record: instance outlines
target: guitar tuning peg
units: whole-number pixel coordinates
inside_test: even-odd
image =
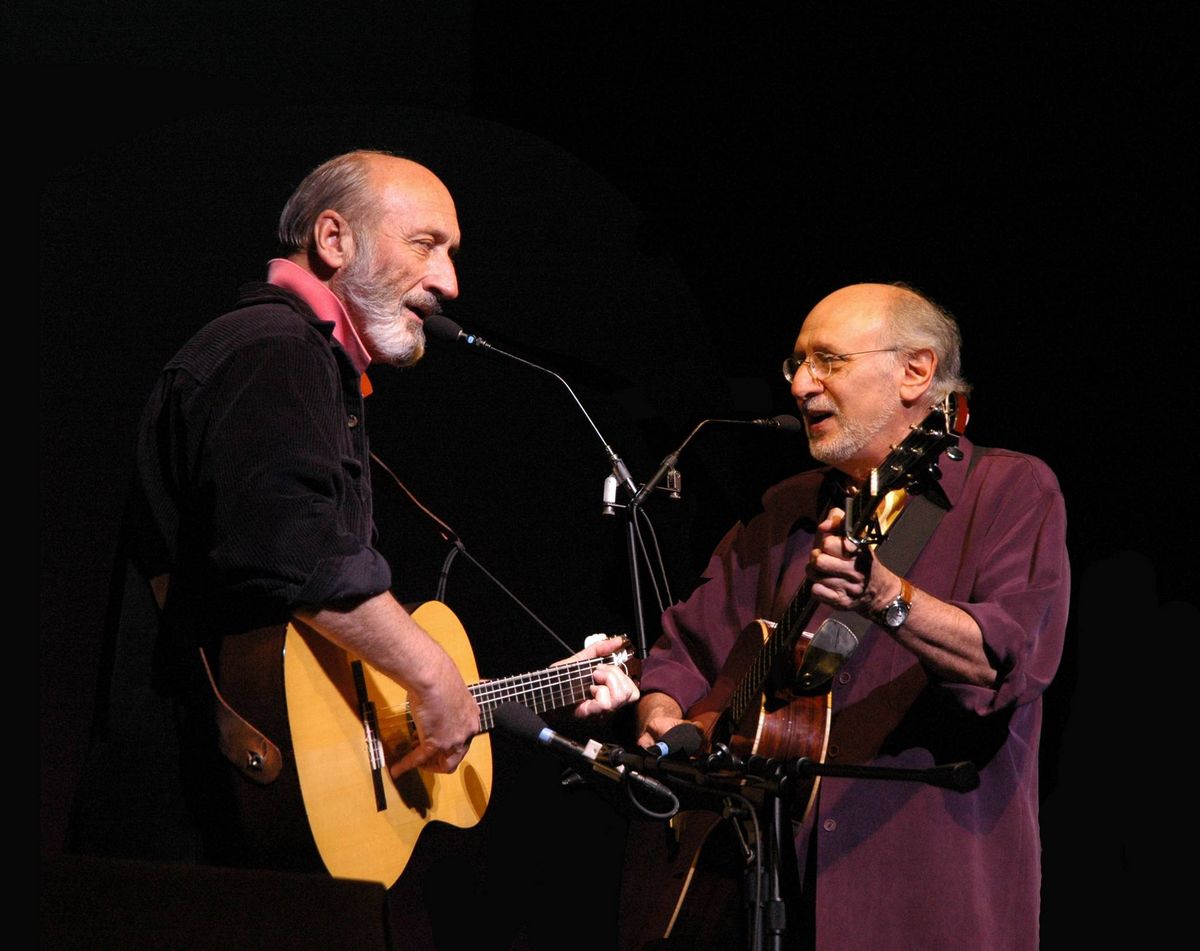
[[[964,458],[964,454],[960,448],[956,446],[952,446],[946,450],[945,455],[951,460],[956,462],[960,461]]]

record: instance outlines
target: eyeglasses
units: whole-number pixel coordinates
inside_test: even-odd
[[[807,365],[811,377],[818,382],[828,379],[839,362],[845,362],[851,357],[864,354],[890,352],[897,352],[900,348],[890,348],[862,351],[843,354],[830,354],[818,351],[811,354],[804,358],[799,354],[790,355],[782,362],[782,374],[790,384],[800,368]]]

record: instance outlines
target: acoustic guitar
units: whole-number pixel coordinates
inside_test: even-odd
[[[491,740],[485,735],[476,736],[458,769],[451,775],[413,770],[393,781],[387,766],[400,758],[416,736],[404,687],[305,626],[294,621],[287,629],[284,650],[284,686],[291,743],[309,829],[326,870],[335,877],[377,881],[390,888],[403,871],[423,830],[433,821],[466,828],[477,824],[485,812],[492,788]],[[419,606],[411,616],[450,654],[480,708],[482,732],[494,727],[494,710],[505,702],[517,702],[539,713],[572,706],[591,697],[592,671],[601,664],[624,665],[631,655],[627,649],[603,658],[578,661],[499,679],[480,680],[467,634],[450,607],[432,600]]]

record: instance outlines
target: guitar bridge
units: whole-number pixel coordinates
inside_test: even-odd
[[[383,779],[383,770],[385,766],[385,757],[380,737],[375,706],[368,696],[362,662],[357,660],[350,662],[357,696],[371,774],[376,807],[379,812],[387,810],[387,804]]]

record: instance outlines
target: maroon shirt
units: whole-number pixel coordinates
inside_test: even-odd
[[[987,450],[967,474],[974,447],[963,439],[964,462],[942,461],[942,489],[952,505],[906,575],[915,586],[972,614],[1001,676],[994,689],[932,680],[913,655],[878,628],[871,627],[833,686],[833,715],[827,762],[914,768],[970,759],[979,769],[980,788],[966,794],[906,781],[823,778],[816,808],[796,841],[802,858],[809,827],[817,834],[816,929],[820,949],[1037,949],[1040,882],[1037,770],[1043,694],[1060,662],[1069,602],[1069,564],[1065,544],[1065,508],[1056,478],[1044,462],[1006,450]],[[664,633],[644,663],[641,690],[666,692],[686,710],[704,695],[741,630],[757,618],[778,618],[802,583],[814,525],[822,513],[821,487],[829,470],[816,470],[784,481],[767,492],[762,515],[731,530],[712,557],[699,589],[664,614]],[[807,628],[814,631],[830,610],[821,608]]]

